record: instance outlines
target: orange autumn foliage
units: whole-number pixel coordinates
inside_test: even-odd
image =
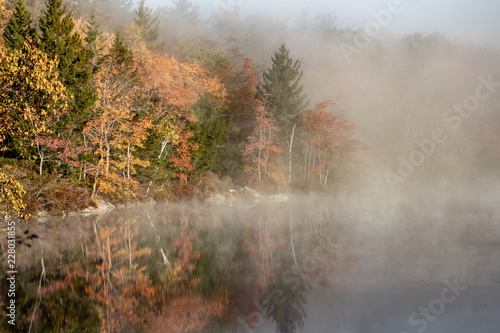
[[[307,110],[301,117],[303,150],[305,162],[305,178],[309,180],[317,180],[321,186],[326,186],[330,174],[338,165],[341,160],[348,158],[353,152],[365,147],[360,142],[354,139],[354,136],[356,128],[352,122],[345,119],[341,116],[334,116],[325,110],[333,103],[328,101],[316,105],[314,109]]]
[[[155,116],[160,117],[166,113],[173,111],[185,111],[199,100],[200,96],[207,92],[223,99],[226,93],[224,86],[217,77],[210,75],[198,63],[184,63],[178,62],[175,58],[165,55],[152,53],[141,58],[137,61],[140,65],[140,71],[145,83],[144,89],[152,98],[155,97],[162,103],[156,110]]]
[[[181,63],[171,56],[149,53],[138,59],[139,71],[144,81],[143,93],[153,109],[153,118],[155,125],[155,133],[159,138],[161,145],[158,155],[158,159],[167,157],[165,153],[167,147],[173,148],[174,154],[168,156],[171,165],[176,171],[175,175],[182,179],[187,179],[186,172],[192,170],[191,159],[191,153],[197,149],[198,145],[189,139],[194,135],[185,128],[189,123],[197,121],[196,117],[187,111],[205,94],[210,94],[222,100],[226,99],[226,89],[217,76],[209,74],[197,63]]]
[[[148,130],[153,126],[151,121],[148,117],[138,118],[133,106],[135,90],[126,88],[122,88],[123,84],[120,80],[118,68],[111,65],[105,66],[95,75],[94,81],[99,100],[93,111],[94,116],[86,125],[83,132],[87,139],[87,146],[91,151],[93,156],[91,164],[86,166],[86,172],[92,175],[94,179],[93,197],[99,192],[112,193],[118,191],[128,195],[136,195],[133,191],[137,183],[131,176],[136,173],[136,166],[146,167],[150,163],[134,156],[134,152],[141,147],[149,134]]]
[[[278,142],[276,122],[272,114],[263,102],[255,100],[255,127],[252,135],[248,138],[246,143],[243,148],[243,155],[249,167],[248,172],[257,172],[257,178],[259,182],[269,178],[279,184],[284,181],[284,176],[277,168],[277,154],[281,152],[282,148]]]

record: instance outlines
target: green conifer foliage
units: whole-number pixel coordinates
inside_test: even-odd
[[[147,43],[148,47],[154,46],[158,39],[159,35],[159,22],[157,17],[152,18],[152,9],[145,5],[145,0],[140,0],[138,4],[138,8],[135,12],[136,16],[134,19],[136,25],[141,28],[141,36],[143,40]]]
[[[266,103],[277,120],[280,131],[289,134],[291,128],[296,121],[301,112],[308,106],[308,100],[301,83],[302,73],[299,60],[293,61],[289,54],[289,51],[283,43],[272,58],[273,63],[271,67],[263,74],[263,78],[258,87],[258,95],[261,100],[266,101]]]
[[[96,102],[96,96],[94,91],[89,83],[92,77],[92,67],[90,63],[91,53],[83,47],[82,39],[78,33],[73,31],[74,25],[71,12],[67,12],[65,7],[62,6],[62,0],[47,0],[46,5],[47,9],[41,14],[39,25],[41,32],[39,48],[46,52],[52,58],[57,58],[58,62],[58,70],[61,76],[63,82],[67,89],[74,97],[71,106],[71,120],[76,123],[76,127],[80,127],[83,123],[85,118],[85,112]]]
[[[135,63],[134,56],[132,52],[129,47],[125,43],[123,38],[119,32],[117,32],[110,51],[109,58],[109,64],[117,68],[117,76],[122,82],[121,86],[125,86],[130,88],[139,84],[140,80],[139,74],[136,68]]]
[[[102,47],[100,43],[102,34],[100,30],[100,25],[96,19],[96,15],[94,10],[92,10],[88,24],[87,22],[86,36],[84,40],[86,44],[87,49],[90,54],[90,62],[92,65],[92,71],[95,75],[99,68],[99,63],[101,56]]]
[[[24,0],[18,0],[15,5],[15,9],[13,14],[8,22],[3,35],[4,40],[7,47],[11,50],[18,50],[23,48],[24,42],[29,36],[32,40],[36,39],[36,33],[35,29],[31,27],[32,21],[30,16],[25,5]]]

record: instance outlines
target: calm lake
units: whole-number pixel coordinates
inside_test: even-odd
[[[222,202],[162,203],[117,209],[102,215],[54,217],[30,226],[17,224],[17,234],[26,239],[17,244],[17,330],[37,332],[92,332],[96,331],[123,332],[297,332],[381,333],[446,332],[500,333],[500,202],[493,186],[488,191],[472,191],[420,192],[402,196],[377,193],[348,194],[340,196],[313,195],[292,196],[286,201],[229,199]],[[35,233],[39,238],[28,238]]]

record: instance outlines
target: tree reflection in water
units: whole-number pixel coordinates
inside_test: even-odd
[[[272,321],[280,332],[293,332],[304,324],[307,294],[314,284],[329,285],[329,277],[346,261],[328,246],[337,242],[324,236],[336,234],[336,225],[320,204],[314,202],[310,208],[289,203],[239,202],[231,206],[213,206],[201,204],[160,204],[138,208],[118,209],[98,217],[71,217],[66,220],[56,219],[31,226],[41,239],[30,248],[19,249],[18,277],[19,291],[23,298],[17,305],[16,327],[25,329],[32,325],[32,331],[55,332],[83,331],[90,332],[132,332],[142,330],[146,332],[219,332],[234,329],[243,321],[249,328],[262,325],[255,313]],[[40,263],[43,258],[47,274],[40,278]],[[2,294],[2,311],[5,311],[6,295]],[[2,327],[9,328],[2,312]],[[4,260],[1,275],[6,271]]]

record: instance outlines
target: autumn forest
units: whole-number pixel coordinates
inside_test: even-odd
[[[219,191],[227,191],[234,183],[255,186],[265,192],[280,192],[290,188],[332,188],[339,168],[355,161],[354,153],[364,146],[354,138],[355,124],[329,112],[330,100],[312,106],[303,88],[300,60],[292,58],[285,44],[279,45],[272,59],[272,65],[258,78],[254,62],[248,57],[231,57],[223,52],[192,40],[179,40],[174,45],[159,41],[159,20],[143,1],[139,3],[131,23],[116,31],[106,31],[98,22],[96,6],[87,17],[77,17],[59,1],[48,1],[45,9],[37,13],[38,22],[33,22],[33,11],[22,1],[3,7],[2,80],[2,126],[1,131],[3,166],[2,177],[6,183],[5,196],[19,213],[31,215],[39,209],[69,211],[92,205],[92,198],[103,197],[117,203],[152,198],[156,200],[189,198],[197,195],[205,198]]]
[[[396,35],[382,28],[370,37],[361,29],[339,28],[333,15],[304,12],[293,19],[261,14],[249,15],[239,12],[238,1],[215,1],[210,15],[188,0],[174,0],[156,8],[141,0],[0,0],[0,214],[18,223],[15,241],[18,257],[16,329],[29,332],[193,332],[251,331],[265,323],[280,332],[295,332],[305,325],[307,296],[314,288],[332,288],[332,276],[346,272],[356,259],[349,245],[366,241],[356,232],[368,230],[348,223],[370,215],[390,222],[413,211],[413,203],[394,203],[392,216],[377,199],[410,198],[424,187],[453,192],[458,185],[485,184],[500,176],[500,126],[499,105],[500,53],[493,48],[450,39],[441,33]],[[409,243],[413,254],[427,251],[411,237],[387,237],[389,244]],[[5,316],[6,294],[0,296],[1,329],[12,329]],[[449,209],[438,206],[443,215],[459,208],[452,202]],[[6,287],[5,270],[0,271],[2,294]],[[422,206],[438,203],[421,195]],[[411,235],[424,233],[407,223]],[[322,252],[323,261],[310,254]],[[2,241],[2,268],[6,252]],[[117,209],[101,214],[109,206]],[[374,197],[364,202],[366,193]]]

